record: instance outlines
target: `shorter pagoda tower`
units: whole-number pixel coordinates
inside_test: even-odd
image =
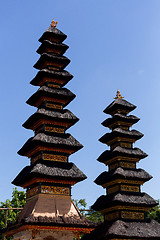
[[[31,82],[32,85],[40,87],[27,101],[27,104],[36,107],[37,111],[29,117],[23,125],[26,129],[30,129],[34,131],[34,136],[29,139],[18,152],[21,156],[29,157],[30,161],[30,165],[25,167],[12,182],[14,185],[26,188],[27,192],[27,201],[22,211],[19,215],[16,222],[12,226],[8,226],[5,233],[7,237],[13,236],[14,239],[20,240],[24,239],[53,240],[73,240],[74,237],[79,238],[80,235],[94,230],[94,224],[81,215],[81,214],[71,199],[71,186],[87,178],[85,174],[78,169],[75,164],[69,161],[69,156],[83,147],[73,136],[65,132],[79,120],[72,112],[65,108],[76,96],[64,86],[74,77],[64,69],[69,64],[70,60],[63,55],[68,48],[63,42],[67,36],[56,28],[56,22],[53,21],[51,25],[43,34],[39,40],[41,44],[37,51],[41,55],[34,67],[39,70],[36,76]]]
[[[155,200],[145,193],[141,192],[141,186],[146,182],[152,178],[147,172],[142,169],[137,168],[136,166],[139,161],[148,156],[141,149],[132,147],[135,142],[143,137],[143,134],[136,130],[130,130],[133,124],[137,123],[140,119],[135,116],[128,114],[137,107],[123,99],[123,98],[118,90],[114,101],[104,110],[104,113],[112,115],[101,124],[105,127],[108,127],[111,131],[100,138],[99,141],[107,145],[111,148],[102,153],[98,159],[98,161],[105,164],[109,170],[104,172],[97,177],[95,183],[106,189],[106,195],[99,197],[92,207],[92,209],[100,212],[104,217],[104,223],[98,226],[94,231],[89,234],[87,234],[81,239],[88,240],[103,240],[107,239],[118,240],[128,240],[135,239],[133,240],[148,239],[160,239],[160,225],[155,221],[150,221],[146,219],[145,212],[158,204]]]

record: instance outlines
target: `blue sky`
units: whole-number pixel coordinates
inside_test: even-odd
[[[154,178],[143,186],[142,190],[146,192],[156,199],[160,198],[159,184],[160,180],[160,127],[159,123],[160,113],[160,0],[99,0],[70,0],[48,1],[37,0],[31,1],[13,0],[6,0],[1,3],[0,18],[1,39],[0,37],[1,89],[0,99],[1,109],[1,116],[0,120],[1,132],[0,143],[1,157],[0,180],[0,202],[10,198],[13,186],[11,182],[24,166],[29,165],[28,158],[18,156],[17,152],[29,137],[33,135],[32,131],[24,129],[21,125],[36,109],[24,103],[37,89],[29,84],[30,80],[36,75],[37,70],[32,67],[39,57],[36,51],[40,44],[38,40],[50,24],[53,18],[59,22],[57,27],[69,37],[64,41],[70,47],[65,55],[72,61],[66,69],[75,76],[66,87],[77,95],[76,99],[66,107],[81,119],[76,125],[68,130],[78,141],[84,145],[83,149],[73,155],[70,159],[88,176],[87,180],[74,186],[72,192],[74,199],[85,198],[90,206],[105,191],[92,182],[106,167],[95,160],[107,147],[97,141],[107,130],[100,123],[109,116],[103,113],[104,108],[112,102],[117,90],[120,90],[125,99],[138,106],[133,114],[141,118],[140,122],[133,127],[145,134],[143,138],[134,145],[146,152],[149,156],[137,165],[149,172]]]

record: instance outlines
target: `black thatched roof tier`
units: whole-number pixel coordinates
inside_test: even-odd
[[[73,77],[73,75],[72,75],[68,72],[64,70],[60,71],[48,70],[50,69],[45,68],[41,70],[40,70],[35,77],[30,83],[31,84],[35,86],[40,86],[40,84],[43,78],[47,78],[48,82],[53,80],[54,78],[57,82],[57,80],[62,80],[65,82],[60,85],[63,86],[69,82]]]
[[[65,52],[65,51],[70,47],[66,45],[61,43],[56,43],[46,40],[44,40],[42,44],[40,46],[37,51],[37,53],[42,54],[48,51],[46,50],[49,49],[49,52],[52,52],[56,54],[56,53],[60,55],[64,54]]]
[[[66,134],[61,134],[61,137],[55,136],[45,135],[47,134],[42,133],[38,133],[38,134],[28,140],[18,152],[19,155],[26,156],[27,153],[31,151],[31,150],[40,146],[57,147],[63,148],[72,149],[75,151],[77,151],[83,147],[75,138],[68,133]]]
[[[36,177],[39,178],[62,179],[60,180],[73,180],[77,182],[79,182],[87,178],[85,174],[77,168],[75,164],[71,163],[63,163],[47,161],[39,162],[34,164],[30,166],[27,166],[24,168],[22,170],[11,183],[17,186],[20,186],[30,180]]]
[[[43,33],[43,34],[39,40],[41,42],[45,41],[43,40],[48,40],[56,42],[61,43],[67,38],[67,35],[66,35],[58,29],[51,26]]]
[[[99,211],[110,207],[113,206],[121,205],[145,207],[153,207],[157,205],[158,203],[151,197],[148,194],[139,192],[140,193],[117,193],[113,194],[105,195],[100,196],[96,201],[91,207],[94,210]]]
[[[61,70],[65,68],[70,62],[70,61],[67,57],[63,56],[56,56],[51,54],[45,53],[43,53],[40,57],[39,59],[34,66],[34,68],[39,69],[45,68],[43,66],[44,63],[48,61],[50,63],[49,65],[55,66],[55,62],[57,67],[57,63],[58,65],[58,69]],[[59,66],[60,65],[62,66]]]
[[[135,109],[136,107],[136,106],[123,99],[119,99],[119,98],[115,100],[104,110],[104,113],[109,114],[111,114],[115,112],[116,114],[118,111],[119,110],[127,110],[125,111],[129,112]]]
[[[120,122],[118,121],[128,123],[132,125],[138,122],[140,119],[135,116],[131,115],[129,115],[129,116],[117,113],[118,114],[114,114],[112,118],[109,118],[102,122],[102,125],[105,127],[109,127],[117,122]]]
[[[25,218],[23,221],[23,223],[27,224],[40,225],[40,226],[45,224],[45,225],[49,226],[54,224],[54,226],[62,226],[64,225],[65,227],[74,226],[72,225],[76,226],[90,228],[95,228],[96,224],[90,221],[86,218],[85,217],[81,217],[81,218],[73,216],[67,217],[63,216],[53,217],[44,217],[40,216],[42,217],[33,217]]]
[[[109,223],[109,222],[104,223],[96,227],[95,231],[94,229],[90,234],[86,234],[80,239],[83,240],[107,240],[113,238],[128,239],[146,239],[150,240],[151,239],[156,240],[160,240],[160,224],[157,222],[153,220],[148,222],[126,222],[119,220],[117,220],[117,221]]]
[[[137,181],[139,180],[144,181],[148,181],[153,177],[144,170],[142,169],[126,170],[122,169],[124,168],[119,167],[114,170],[107,172],[106,171],[102,173],[96,178],[95,183],[98,185],[102,185],[110,181],[117,179],[135,180]]]
[[[79,231],[79,228],[88,228],[93,230],[97,224],[92,222],[83,216],[79,217],[72,215],[74,216],[57,216],[53,217],[41,216],[36,217],[30,214],[30,216],[22,219],[19,222],[18,220],[13,224],[8,226],[7,230],[10,231],[23,225],[33,225],[44,226],[44,229],[46,229],[46,226],[51,226],[70,227],[74,227],[75,229],[75,231],[77,227]],[[4,230],[2,232],[4,233],[6,229],[2,229]]]
[[[79,119],[71,112],[68,110],[66,110],[66,109],[59,112],[59,111],[52,111],[44,109],[40,108],[42,109],[38,109],[34,114],[29,117],[27,121],[23,124],[23,128],[24,127],[28,129],[31,129],[31,126],[35,124],[39,121],[42,120],[47,120],[61,122],[67,122],[71,125],[75,124]]]
[[[105,162],[115,157],[119,156],[135,158],[142,159],[148,156],[148,155],[141,150],[142,149],[136,148],[125,148],[118,146],[116,147],[115,148],[111,150],[107,150],[102,153],[97,160],[100,162],[104,163]]]
[[[143,134],[136,130],[130,130],[132,131],[122,129],[120,128],[116,128],[114,129],[113,129],[111,133],[107,133],[100,138],[99,141],[103,143],[107,143],[117,137],[127,138],[128,139],[137,140],[143,137]]]
[[[31,215],[31,216],[25,218],[20,221],[22,222],[18,222],[18,221],[11,225],[8,225],[7,230],[8,231],[12,231],[12,230],[25,225],[33,225],[44,226],[44,229],[46,229],[46,226],[52,226],[68,227],[74,227],[75,229],[75,231],[77,227],[79,231],[79,228],[88,228],[92,230],[95,228],[96,225],[97,224],[92,222],[83,216],[82,217],[70,216],[57,216],[53,217],[41,216],[36,217]],[[6,229],[2,229],[4,230],[2,232],[4,233]],[[83,230],[84,232],[84,229]]]
[[[47,97],[54,100],[55,99],[59,99],[59,100],[63,99],[63,102],[65,99],[66,104],[65,102],[64,107],[70,103],[76,96],[75,94],[74,94],[69,90],[65,88],[52,88],[45,86],[43,86],[39,88],[36,93],[35,93],[25,102],[28,104],[32,106],[36,106],[35,105],[40,98],[45,97],[43,98]]]

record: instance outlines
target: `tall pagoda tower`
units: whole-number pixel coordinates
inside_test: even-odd
[[[31,164],[23,169],[12,182],[15,186],[20,186],[27,189],[27,201],[15,224],[7,228],[5,234],[18,240],[23,239],[67,240],[71,240],[83,233],[87,233],[94,229],[94,224],[82,216],[77,208],[71,200],[71,186],[87,178],[73,163],[68,161],[69,156],[83,147],[77,140],[66,131],[79,120],[74,114],[65,108],[76,96],[64,86],[74,77],[69,73],[63,69],[69,64],[70,60],[63,55],[68,48],[67,44],[61,43],[68,37],[56,28],[57,22],[52,21],[51,25],[43,34],[39,40],[41,44],[37,51],[41,55],[34,67],[40,71],[31,82],[32,85],[41,87],[27,100],[27,104],[38,108],[36,112],[28,118],[23,127],[34,131],[34,136],[29,139],[18,152],[21,156],[29,157]]]
[[[108,172],[106,171],[99,175],[95,181],[95,183],[105,188],[107,194],[100,197],[97,200],[93,205],[92,208],[104,215],[104,223],[95,228],[96,229],[89,234],[87,234],[81,239],[86,240],[104,240],[108,239],[117,240],[128,240],[135,239],[133,240],[148,239],[160,239],[160,224],[154,221],[148,221],[145,217],[145,212],[151,208],[157,205],[157,202],[146,193],[141,192],[141,187],[144,183],[152,178],[147,172],[142,169],[137,168],[136,166],[139,161],[148,155],[138,148],[133,148],[133,144],[138,140],[142,138],[143,134],[135,130],[130,130],[133,124],[137,123],[140,119],[135,116],[128,114],[137,107],[123,99],[119,91],[117,91],[117,95],[114,100],[103,112],[112,116],[104,121],[102,125],[109,128],[112,132],[107,133],[99,139],[100,142],[108,145],[110,149],[103,152],[98,159],[98,161],[108,166]]]

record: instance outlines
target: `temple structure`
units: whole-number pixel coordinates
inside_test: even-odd
[[[119,91],[117,91],[117,95],[115,99],[103,112],[112,116],[104,121],[102,125],[109,128],[111,132],[105,134],[99,141],[107,145],[111,148],[102,153],[98,159],[98,161],[108,166],[108,172],[106,171],[99,175],[95,181],[95,183],[106,189],[107,195],[99,197],[92,207],[95,210],[104,215],[104,223],[95,228],[96,229],[89,234],[87,234],[81,239],[86,240],[104,240],[106,239],[119,240],[126,239],[124,240],[156,239],[160,239],[160,224],[154,221],[147,220],[144,213],[151,208],[157,205],[157,202],[146,193],[141,192],[141,187],[144,183],[152,178],[147,172],[142,169],[137,168],[136,166],[139,161],[148,155],[138,148],[133,148],[133,144],[138,140],[142,138],[143,134],[135,130],[130,130],[131,126],[139,121],[139,118],[128,114],[137,107],[123,99]]]
[[[68,161],[69,156],[83,147],[77,140],[66,131],[79,120],[74,114],[65,108],[76,96],[64,86],[74,77],[69,73],[63,69],[69,64],[70,60],[63,55],[68,48],[68,46],[62,43],[66,39],[66,35],[56,28],[56,22],[53,21],[50,27],[47,29],[39,40],[41,44],[37,51],[41,55],[34,67],[39,70],[36,76],[31,82],[32,85],[41,87],[27,101],[28,104],[38,108],[36,112],[23,124],[23,127],[34,131],[34,136],[29,139],[18,152],[21,156],[29,157],[31,164],[23,169],[12,182],[15,186],[20,186],[27,189],[27,202],[18,217],[17,221],[13,225],[8,227],[5,233],[6,236],[13,236],[14,239],[32,239],[61,240],[72,240],[75,236],[78,240],[80,234],[89,232],[94,229],[94,224],[82,216],[78,209],[71,200],[71,186],[87,178],[74,164]]]

